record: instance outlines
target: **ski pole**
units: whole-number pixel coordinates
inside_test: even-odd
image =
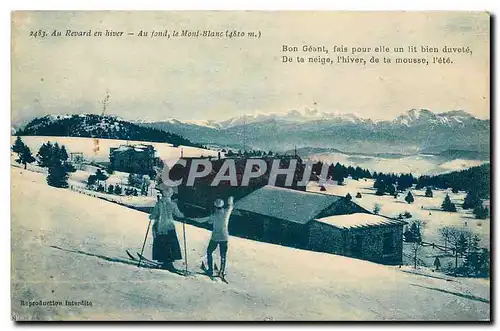
[[[185,226],[185,219],[183,219],[183,231],[184,247],[185,265],[185,275],[189,274],[188,273],[188,268],[187,251],[186,235]]]
[[[138,266],[139,268],[142,261],[142,258],[146,242],[150,227],[151,223],[151,220],[149,220],[149,221],[146,233],[143,244],[141,251],[141,255],[138,263]]]

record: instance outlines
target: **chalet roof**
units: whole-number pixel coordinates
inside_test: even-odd
[[[243,198],[235,203],[235,209],[254,213],[302,224],[305,224],[316,217],[319,213],[343,197],[301,191],[266,185]]]
[[[133,150],[137,152],[142,152],[149,149],[152,149],[153,147],[152,145],[138,144],[134,145],[121,145],[117,148],[112,148],[112,151],[115,152],[120,152],[131,151]]]
[[[393,219],[378,215],[363,213],[353,213],[355,214],[339,215],[329,216],[315,220],[322,223],[328,224],[341,229],[350,229],[363,228],[375,226],[392,225],[398,225],[407,224],[406,222],[401,220]]]

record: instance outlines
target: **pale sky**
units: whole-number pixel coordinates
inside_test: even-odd
[[[480,118],[489,118],[489,16],[485,13],[450,12],[418,13],[398,12],[387,13],[319,12],[18,12],[13,15],[12,68],[12,123],[47,114],[86,113],[101,113],[101,102],[108,90],[110,97],[108,113],[128,119],[157,121],[172,118],[183,120],[225,119],[236,116],[266,112],[278,113],[313,108],[326,112],[353,113],[365,118],[390,119],[412,108],[424,108],[439,112],[462,109]],[[283,64],[281,48],[283,44],[296,46],[309,45],[324,45],[331,50],[334,45],[373,47],[386,46],[430,45],[441,48],[445,46],[470,46],[473,55],[454,55],[455,64],[429,65],[359,65]],[[227,39],[172,39],[128,36],[122,37],[59,37],[31,38],[28,33],[39,29],[54,30],[111,30],[127,32],[177,30],[184,29],[222,31],[229,29],[261,32],[261,38]],[[335,60],[337,54],[329,53]]]

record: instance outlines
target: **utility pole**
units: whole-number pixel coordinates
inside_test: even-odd
[[[243,120],[243,138],[244,152],[246,152],[246,115],[244,115]]]
[[[102,114],[100,115],[104,116],[109,102],[110,96],[108,91],[106,91],[106,93],[105,97],[102,102],[103,104]]]

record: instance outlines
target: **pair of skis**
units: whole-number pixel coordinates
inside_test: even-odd
[[[139,262],[140,260],[141,265],[142,265],[148,268],[159,269],[166,270],[179,275],[185,276],[185,273],[181,271],[176,269],[172,270],[162,268],[161,264],[160,264],[145,257],[138,252],[136,252],[137,256],[136,258],[130,251],[126,250],[126,252],[128,256],[131,260]]]
[[[160,264],[145,257],[138,252],[136,252],[137,256],[136,258],[129,250],[126,250],[126,253],[131,260],[139,262],[140,260],[144,267],[157,269],[161,269],[161,264]],[[214,275],[210,275],[203,260],[200,267],[203,271],[203,275],[210,277],[214,282],[216,278],[220,278],[224,283],[229,284],[225,277],[225,276],[222,272],[218,270],[216,263],[213,270],[217,273]],[[176,269],[174,270],[167,270],[176,274],[184,276],[188,276],[188,273]]]

